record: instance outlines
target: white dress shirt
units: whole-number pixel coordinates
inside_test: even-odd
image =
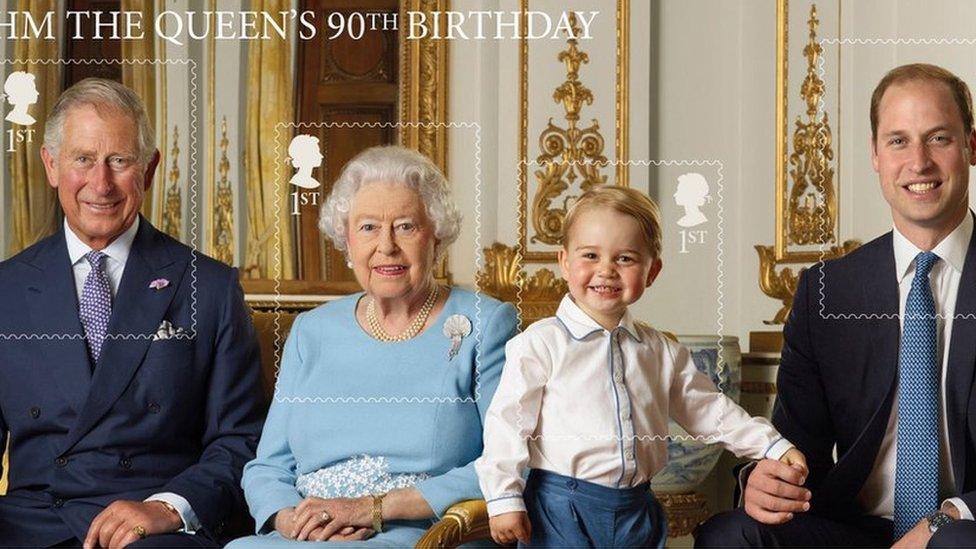
[[[524,467],[541,469],[615,488],[633,487],[651,479],[667,462],[668,416],[674,418],[688,433],[721,443],[738,456],[780,458],[791,446],[766,419],[750,417],[741,407],[718,391],[710,379],[696,369],[689,351],[648,326],[635,323],[628,311],[613,331],[605,330],[566,295],[555,316],[535,323],[506,344],[506,365],[486,416],[483,455],[475,464],[490,516],[526,509],[522,500]]]
[[[954,311],[962,272],[974,226],[972,215],[968,214],[961,223],[932,250],[941,259],[931,269],[929,279],[937,315],[937,327],[938,355],[941,366],[940,405],[940,459],[939,490],[941,498],[955,493],[955,480],[951,465],[951,450],[948,443],[948,427],[945,409],[945,387]],[[897,399],[893,403],[885,434],[873,467],[858,496],[858,501],[867,514],[892,519],[894,512],[894,501],[897,441],[898,403]],[[902,326],[907,297],[915,274],[915,257],[922,252],[894,227],[893,240],[896,274],[899,286],[899,300],[900,322]],[[951,498],[947,500],[959,509],[962,518],[972,520],[973,516],[967,505],[959,498]]]
[[[138,215],[132,225],[101,251],[107,256],[105,266],[110,288],[114,299],[117,294],[124,270],[139,224]],[[64,230],[69,257],[73,271],[78,301],[80,303],[85,282],[92,267],[85,257],[92,249],[78,237],[65,221]],[[202,526],[188,501],[180,495],[170,492],[164,492],[152,495],[144,501],[161,501],[173,506],[179,514],[184,526],[183,531],[192,534]]]

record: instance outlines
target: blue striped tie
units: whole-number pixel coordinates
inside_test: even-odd
[[[939,368],[937,360],[937,332],[934,301],[929,281],[929,273],[939,257],[931,252],[921,252],[915,258],[916,271],[906,303],[901,342],[899,376],[897,442],[894,508],[894,535],[897,540],[908,531],[928,513],[938,508],[939,451]]]

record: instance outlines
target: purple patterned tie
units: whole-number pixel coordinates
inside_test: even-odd
[[[105,338],[112,309],[112,297],[108,279],[105,269],[105,262],[108,256],[100,251],[90,251],[85,257],[91,265],[91,270],[86,278],[80,302],[80,309],[79,316],[85,332],[87,344],[93,363],[98,361],[103,343]]]

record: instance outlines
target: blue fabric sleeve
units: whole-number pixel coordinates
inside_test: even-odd
[[[508,340],[517,333],[518,325],[515,309],[509,303],[501,303],[481,323],[482,336],[476,352],[476,401],[481,422],[476,431],[472,430],[471,436],[477,436],[480,448],[485,416],[498,384],[505,361],[505,346]],[[461,501],[483,498],[472,461],[464,466],[452,469],[443,474],[418,483],[416,487],[439,519],[452,505]],[[451,444],[455,441],[445,440],[440,442],[444,444]]]
[[[285,345],[274,396],[264,427],[255,458],[244,467],[242,485],[250,511],[255,520],[257,534],[267,533],[274,530],[274,524],[266,524],[270,517],[282,509],[295,506],[303,500],[296,488],[296,460],[288,443],[288,429],[293,403],[282,399],[295,396],[296,388],[289,380],[302,368],[302,358],[299,351],[299,341],[302,337],[301,323],[303,315],[299,315],[295,320]]]

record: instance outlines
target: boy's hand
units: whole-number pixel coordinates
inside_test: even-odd
[[[793,447],[781,456],[780,461],[788,465],[801,472],[804,478],[808,475],[809,471],[804,454],[800,450],[795,447]]]
[[[531,525],[526,512],[516,512],[504,513],[488,519],[492,538],[497,544],[506,545],[512,544],[518,541],[526,544],[529,542],[531,531]]]

